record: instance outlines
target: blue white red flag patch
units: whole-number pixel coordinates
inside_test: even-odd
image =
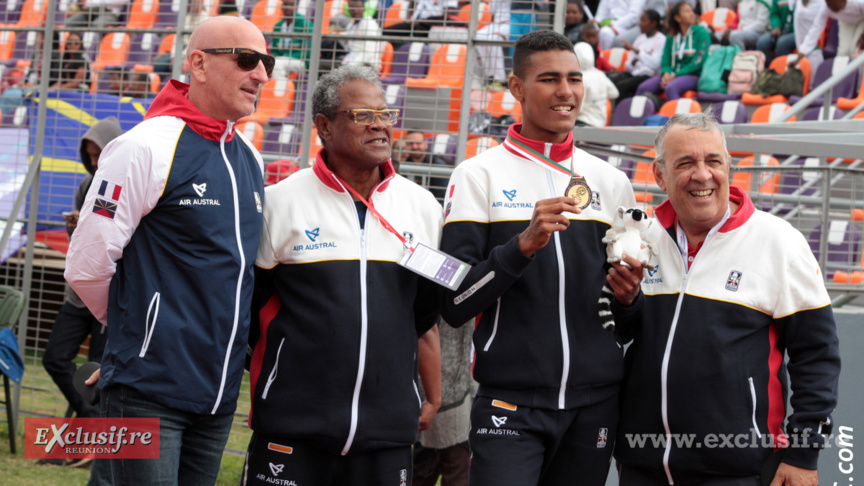
[[[96,198],[93,209],[93,213],[112,219],[114,218],[117,209],[117,205],[116,203],[99,198]]]
[[[122,190],[122,186],[110,182],[106,180],[102,180],[98,192],[99,195],[105,197],[114,201],[118,201]]]

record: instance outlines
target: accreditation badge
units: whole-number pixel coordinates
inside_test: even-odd
[[[573,176],[565,190],[565,196],[575,199],[577,205],[580,209],[584,209],[591,204],[592,198],[592,192],[584,177],[577,177]]]

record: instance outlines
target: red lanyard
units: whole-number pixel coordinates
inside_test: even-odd
[[[403,245],[408,245],[407,240],[382,216],[374,207],[371,201],[368,201],[364,198],[352,187],[340,179],[337,175],[333,174],[334,178],[354,196],[366,205],[367,207],[378,220],[382,226],[397,237]],[[414,252],[414,248],[409,246],[410,251]]]

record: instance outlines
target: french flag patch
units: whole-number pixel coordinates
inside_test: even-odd
[[[117,209],[117,204],[122,190],[122,186],[103,180],[99,186],[98,195],[103,197],[97,197],[94,204],[93,212],[113,220]]]

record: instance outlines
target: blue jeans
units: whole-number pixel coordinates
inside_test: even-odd
[[[155,417],[160,419],[160,459],[110,459],[114,485],[173,485],[194,486],[215,484],[218,474],[222,456],[231,428],[233,414],[214,415],[190,413],[168,408],[151,401],[134,389],[124,386],[112,386],[101,391],[102,416],[107,417]]]
[[[794,33],[786,33],[777,38],[776,43],[770,32],[760,36],[757,42],[757,49],[765,53],[766,59],[765,69],[768,66],[775,56],[778,57],[790,54],[796,47],[795,37]],[[774,54],[771,53],[773,48]]]

